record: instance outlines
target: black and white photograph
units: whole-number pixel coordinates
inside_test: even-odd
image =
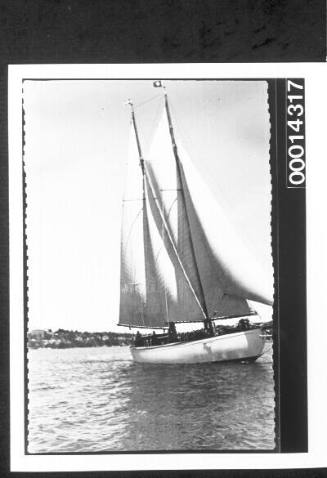
[[[273,277],[271,239],[270,115],[268,105],[268,82],[261,80],[49,80],[26,79],[23,84],[24,144],[28,307],[27,326],[27,348],[28,406],[27,451],[32,454],[55,453],[138,451],[275,450],[275,393],[273,363]]]
[[[0,142],[1,226],[1,358],[0,363],[1,477],[12,473],[46,475],[81,473],[87,475],[184,476],[276,474],[286,476],[320,475],[326,465],[327,394],[326,357],[327,222],[324,209],[327,201],[325,152],[327,91],[326,46],[326,1],[295,1],[140,0],[99,0],[95,2],[54,0],[28,2],[19,0],[1,4]]]
[[[247,70],[241,64],[200,67],[197,75],[193,66],[24,66],[12,66],[9,72],[9,138],[10,234],[11,458],[14,471],[55,471],[211,469],[311,466],[323,456],[321,400],[325,393],[322,351],[325,330],[321,321],[306,322],[305,210],[306,184],[312,182],[313,163],[306,160],[317,155],[323,122],[316,122],[325,73],[316,66],[308,74],[303,66],[259,65]],[[313,249],[311,235],[307,235],[311,263],[309,277],[319,269],[319,241]],[[308,215],[310,231],[322,224],[318,216]],[[309,312],[319,307],[311,298],[312,285],[308,288]],[[312,211],[312,188],[306,198]]]

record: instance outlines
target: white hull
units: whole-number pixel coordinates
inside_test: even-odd
[[[131,347],[132,356],[135,362],[159,364],[186,364],[212,362],[218,362],[240,360],[254,360],[260,356],[263,352],[265,340],[261,329],[257,328],[219,336],[212,337],[190,342],[179,342],[156,346],[140,347]]]

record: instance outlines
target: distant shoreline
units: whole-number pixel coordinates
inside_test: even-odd
[[[28,345],[28,350],[39,350],[43,349],[60,350],[80,349],[95,348],[100,348],[121,347],[127,347],[131,346],[127,344],[122,344],[118,345],[116,344],[114,345],[93,345],[77,346],[73,345],[55,346],[42,346],[44,345],[36,346],[32,346]]]
[[[27,345],[29,349],[50,348],[57,349],[78,348],[110,346],[128,346],[134,344],[135,334],[131,333],[103,332],[82,332],[75,330],[58,329],[57,331],[37,329],[29,332],[28,331],[27,338],[28,336]],[[267,333],[267,340],[271,340],[272,328],[272,322],[263,325]]]
[[[94,347],[132,345],[134,334],[109,332],[83,332],[61,329],[54,332],[50,329],[46,330],[34,330],[28,333],[28,338],[27,345],[29,349],[50,348],[56,349],[77,348]]]

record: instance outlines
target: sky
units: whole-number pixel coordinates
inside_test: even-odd
[[[77,330],[126,332],[125,328],[117,327],[119,307],[121,206],[125,180],[130,122],[130,109],[124,104],[129,98],[134,102],[136,118],[145,159],[163,106],[163,97],[161,88],[153,88],[153,80],[71,80],[37,81],[24,81],[25,144],[24,157],[26,175],[29,319],[29,328],[63,328]],[[182,143],[199,174],[224,210],[232,225],[260,266],[273,287],[270,223],[271,193],[269,158],[270,127],[267,98],[267,83],[263,81],[165,81],[177,140]],[[265,317],[270,318],[271,308],[255,304],[255,308]]]

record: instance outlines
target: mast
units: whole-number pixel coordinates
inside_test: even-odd
[[[195,267],[196,275],[199,286],[201,305],[203,309],[205,315],[204,324],[206,329],[213,333],[213,327],[212,322],[209,316],[206,304],[204,292],[202,283],[197,263],[194,247],[191,229],[190,222],[186,206],[186,202],[185,195],[183,187],[181,167],[178,152],[171,116],[166,89],[160,82],[160,86],[162,86],[164,91],[165,107],[166,112],[168,121],[169,129],[173,152],[176,164],[177,174],[178,180],[180,185],[181,195],[184,207],[185,213],[186,223],[189,236],[191,253],[192,257]]]
[[[142,181],[143,203],[143,226],[145,227],[149,227],[146,223],[144,214],[146,198],[145,189],[145,179],[146,181],[145,175],[145,171],[144,160],[143,156],[139,137],[136,122],[135,114],[133,104],[131,100],[129,98],[128,103],[131,108],[131,114],[133,126],[134,129],[137,146],[139,157],[139,161],[142,173]],[[168,323],[169,325],[168,308],[166,290],[165,291],[165,301]]]
[[[143,248],[142,255],[144,254],[145,264],[145,277],[140,277],[138,282],[142,284],[145,279],[146,296],[149,294],[150,303],[147,304],[146,314],[156,314],[160,313],[162,317],[166,317],[164,326],[175,319],[168,314],[168,303],[167,299],[166,284],[160,284],[160,280],[168,281],[170,289],[170,297],[173,297],[176,284],[176,267],[183,280],[188,284],[189,290],[194,297],[196,303],[205,318],[206,317],[201,302],[190,281],[180,258],[163,213],[156,203],[156,195],[143,158],[142,150],[132,102],[130,100],[125,104],[129,104],[131,108],[131,125],[135,148],[133,178],[137,173],[136,167],[140,166],[142,171],[142,176],[139,180],[139,196],[143,222],[142,231],[142,241],[136,240],[135,245]],[[135,225],[134,214],[136,218],[140,216],[139,212],[136,210],[132,212],[133,217],[129,218],[126,223],[127,227],[126,233],[128,240],[131,236],[131,232]],[[160,239],[164,241],[162,230],[167,237],[172,252],[166,250],[166,246],[162,247],[162,243],[159,244],[155,236],[158,231]],[[151,211],[155,216],[152,216],[153,221],[152,228],[149,228],[147,205],[148,199],[150,208],[154,207],[157,212]],[[167,257],[162,259],[166,265],[157,263],[157,258],[158,249],[166,251]],[[134,298],[135,297],[128,297],[128,287],[130,284],[130,278],[126,277],[127,310]],[[172,308],[172,314],[177,318],[177,312],[178,308],[171,302]],[[125,313],[123,310],[124,320],[124,324],[120,318],[121,325],[125,325],[126,321]],[[161,302],[163,292],[165,292],[164,297],[164,307]],[[121,297],[120,304],[124,303],[125,297]],[[153,243],[157,251],[154,257]],[[165,271],[159,271],[158,267],[164,267]],[[173,253],[175,260],[170,257],[170,253]],[[137,326],[143,326],[139,320]],[[124,268],[126,263],[124,256]],[[136,268],[140,266],[139,262],[136,266]],[[137,259],[141,260],[140,254]],[[160,218],[160,229],[158,224]],[[155,219],[156,213],[159,216]],[[142,307],[139,303],[138,308]],[[126,204],[132,204],[131,201]],[[163,276],[159,275],[163,272]]]
[[[143,178],[143,194],[145,198],[144,178],[145,173],[144,166],[144,161],[140,142],[137,128],[136,123],[133,103],[130,99],[126,102],[131,108],[131,112],[132,122],[135,134],[138,152],[139,154],[139,160]]]
[[[128,103],[124,103],[129,105],[131,109],[131,115],[133,127],[135,134],[136,141],[139,158],[139,163],[141,168],[142,174],[142,206],[143,216],[144,218],[145,200],[145,188],[144,167],[144,160],[142,155],[142,151],[136,124],[135,116],[133,102],[129,98],[127,102]],[[129,327],[130,329],[130,325],[129,323]]]

